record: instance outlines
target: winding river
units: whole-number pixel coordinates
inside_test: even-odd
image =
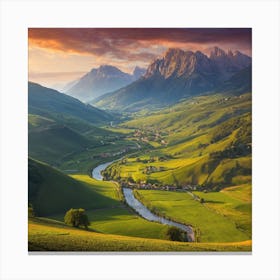
[[[132,208],[142,217],[147,220],[164,224],[172,226],[179,228],[187,233],[188,239],[189,242],[193,242],[195,239],[193,230],[191,226],[189,226],[169,220],[165,218],[158,216],[154,214],[145,206],[138,200],[134,197],[133,190],[129,188],[123,188],[123,191],[124,197],[128,205]],[[96,179],[97,180],[103,180],[103,177],[101,173],[104,170],[115,161],[112,161],[107,163],[101,164],[96,167],[92,170],[92,177]]]

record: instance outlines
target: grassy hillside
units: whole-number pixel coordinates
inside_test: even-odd
[[[71,119],[71,125],[68,127],[68,120],[62,118],[58,120],[52,116],[48,118],[33,114],[29,114],[28,119],[28,135],[29,139],[28,144],[28,151],[30,157],[46,162],[51,165],[63,170],[78,170],[75,172],[81,172],[86,173],[90,167],[102,159],[102,153],[106,153],[110,156],[119,151],[136,145],[133,143],[129,143],[124,139],[125,135],[121,132],[116,132],[106,129],[93,126],[78,119]]]
[[[239,251],[251,251],[251,241],[224,243],[197,243],[175,242],[143,238],[128,237],[124,236],[103,234],[94,232],[71,228],[49,220],[31,219],[29,221],[28,234],[28,247],[29,251],[112,251],[141,252],[152,251],[156,252],[173,251],[223,251],[228,252]]]
[[[53,124],[45,127],[41,129],[29,129],[28,137],[29,139],[28,143],[28,147],[29,155],[40,160],[44,160],[52,164],[57,164],[62,160],[65,155],[75,152],[81,152],[87,148],[97,143],[97,141],[93,142],[74,131],[65,126]]]
[[[83,184],[85,184],[90,187],[96,193],[108,199],[100,206],[89,208],[87,208],[87,213],[90,223],[89,228],[99,232],[106,233],[140,237],[165,239],[164,233],[166,230],[167,226],[157,223],[146,221],[137,215],[122,203],[123,197],[118,184],[112,182],[98,181],[95,180],[86,175],[73,175],[72,178]],[[64,213],[49,216],[50,218],[63,221]],[[96,199],[93,195],[92,200]]]
[[[160,239],[166,239],[165,233],[168,227],[168,226],[161,224],[153,222],[148,221],[143,219],[137,215],[130,209],[123,205],[118,205],[113,207],[109,206],[99,209],[87,210],[86,212],[88,217],[90,221],[89,229],[96,231],[100,233],[109,234],[114,234],[127,236],[147,238]],[[54,219],[58,221],[63,221],[63,214],[57,215],[49,216],[50,219]]]
[[[29,199],[29,203],[33,205],[36,215],[41,216],[53,215],[54,214],[61,213],[65,214],[65,212],[71,208],[84,208],[88,209],[101,208],[109,205],[113,206],[119,203],[117,200],[107,196],[105,196],[101,193],[96,191],[92,186],[74,179],[47,165],[29,158],[28,165],[28,183],[29,191],[28,195]]]
[[[141,218],[133,212],[122,203],[122,194],[117,183],[97,181],[86,175],[75,175],[70,177],[42,163],[29,159],[29,201],[33,206],[36,216],[48,217],[63,222],[66,211],[72,208],[85,208],[91,225],[88,228],[104,233],[151,238],[165,238],[164,233],[166,230],[167,226],[157,223],[147,221]]]
[[[29,82],[28,85],[28,110],[30,114],[35,114],[45,116],[43,115],[54,114],[61,116],[70,117],[74,117],[95,124],[108,122],[114,119],[113,118],[112,115],[91,106],[87,105],[72,97],[68,96],[53,89],[47,88],[35,83]]]
[[[44,117],[38,115],[34,115],[30,114],[28,116],[28,127],[29,131],[49,126],[54,124],[56,122],[53,119]]]
[[[187,100],[165,110],[151,113],[147,116],[137,115],[131,120],[121,125],[122,128],[134,129],[134,139],[140,143],[149,143],[155,148],[139,153],[132,158],[127,158],[126,162],[118,163],[108,168],[108,177],[116,178],[120,177],[125,179],[132,177],[134,181],[145,181],[161,185],[166,184],[181,186],[190,184],[197,187],[203,187],[218,190],[227,186],[251,183],[251,93],[239,96],[229,96],[225,95],[203,96]]]
[[[92,163],[93,156],[99,156],[94,150],[110,145],[115,141],[120,141],[124,137],[122,133],[117,133],[101,127],[105,126],[109,127],[111,121],[117,121],[118,115],[113,116],[106,112],[85,104],[76,99],[51,89],[43,87],[37,84],[29,82],[28,87],[28,101],[29,121],[28,125],[29,139],[29,156],[48,163],[60,169],[72,169],[83,173],[87,172]],[[84,162],[79,168],[73,168],[73,161],[77,164]],[[113,147],[112,150],[116,150],[119,148]]]

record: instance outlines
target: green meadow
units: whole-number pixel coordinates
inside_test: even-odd
[[[165,234],[168,226],[153,222],[150,222],[142,218],[137,215],[131,210],[124,206],[120,206],[118,207],[89,210],[86,212],[90,222],[89,228],[97,232],[107,234],[112,234],[146,238],[166,239]],[[58,220],[63,221],[63,215],[59,215],[55,216],[51,216],[50,218]]]
[[[247,252],[251,251],[251,241],[224,243],[193,243],[179,242],[132,237],[117,235],[105,234],[69,227],[55,221],[35,218],[29,219],[28,230],[28,245],[29,251],[96,251],[101,251],[118,252],[122,251],[131,252],[143,252],[150,251],[155,252],[178,251],[225,251],[223,252],[243,251]]]
[[[252,236],[252,203],[251,199],[252,193],[252,186],[248,184],[244,185],[226,188],[219,192],[208,193],[198,192],[193,192],[198,196],[204,199],[205,203],[203,205],[210,210],[214,210],[218,214],[223,216],[229,219],[235,223],[236,227],[239,231],[244,232],[251,240]]]
[[[138,195],[137,197],[149,208],[153,211],[178,222],[191,225],[194,227],[196,234],[197,241],[202,242],[225,242],[242,241],[251,239],[251,235],[237,227],[235,220],[228,216],[223,215],[223,213],[215,211],[211,207],[207,207],[207,203],[201,203],[193,198],[189,193],[164,191],[144,190],[137,190]],[[229,199],[222,194],[216,192],[216,196],[220,199],[215,203],[220,203],[222,204],[227,203]],[[241,214],[236,212],[235,215],[239,214],[239,217],[235,217],[238,221]],[[247,219],[247,226],[249,227],[251,221]],[[242,205],[241,202],[238,206]]]

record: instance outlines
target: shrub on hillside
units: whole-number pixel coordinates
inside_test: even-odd
[[[65,223],[73,226],[74,227],[84,226],[87,230],[89,223],[88,218],[86,214],[85,215],[85,210],[80,208],[81,209],[72,209],[72,208],[66,212],[64,219]]]
[[[169,227],[166,232],[166,237],[168,240],[175,241],[185,241],[184,238],[185,240],[184,236],[184,232],[178,228],[173,226],[171,227]]]

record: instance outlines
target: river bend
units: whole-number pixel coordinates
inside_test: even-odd
[[[153,213],[145,206],[138,200],[134,197],[133,190],[129,188],[123,188],[123,191],[124,197],[128,205],[132,208],[142,217],[147,220],[164,224],[177,227],[186,232],[187,232],[188,240],[189,241],[193,242],[195,238],[194,237],[194,233],[192,227],[179,223],[172,221],[162,217],[158,216]],[[112,161],[107,163],[101,164],[96,167],[92,170],[92,177],[97,180],[103,180],[103,177],[101,173],[104,170],[115,161]]]

